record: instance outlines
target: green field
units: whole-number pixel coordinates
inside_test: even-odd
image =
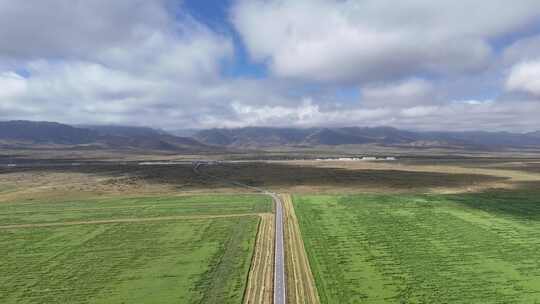
[[[0,226],[4,225],[80,221],[102,220],[128,218],[143,218],[165,216],[223,215],[230,214],[241,214],[270,212],[271,202],[268,197],[259,195],[201,195],[196,196],[147,197],[131,198],[108,198],[77,200],[55,201],[29,200],[5,203],[0,203]]]
[[[247,214],[239,217],[169,220],[145,222],[71,225],[51,227],[35,227],[0,229],[0,303],[241,303],[251,260],[259,217],[251,213],[271,211],[270,199],[263,196],[204,196],[89,200],[58,202],[17,202],[0,205],[0,225],[67,222],[71,221],[154,217],[176,215],[208,215]]]
[[[540,303],[540,193],[511,191],[447,196],[437,195],[416,195],[295,196],[293,201],[322,303]]]

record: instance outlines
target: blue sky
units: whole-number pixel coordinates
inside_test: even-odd
[[[228,20],[229,11],[233,3],[231,0],[215,1],[209,0],[188,0],[178,4],[179,10],[184,11],[211,27],[217,30],[222,30],[226,27],[229,31],[233,31]]]
[[[265,65],[256,63],[251,61],[243,43],[241,38],[235,30],[229,19],[231,7],[234,2],[230,0],[217,1],[207,0],[188,0],[178,4],[178,9],[182,14],[186,13],[215,31],[219,32],[223,32],[230,36],[234,44],[234,57],[230,60],[224,61],[223,75],[230,77],[251,77],[262,78],[267,76],[267,70]]]
[[[93,0],[79,1],[75,6],[71,0],[51,0],[32,4],[15,0],[0,0],[0,119],[52,120],[69,123],[118,124],[143,125],[168,129],[251,126],[367,126],[388,125],[408,129],[431,130],[505,130],[522,132],[540,130],[540,1],[527,0],[511,3],[505,0],[480,0],[468,2],[413,0],[394,1],[388,0],[228,0],[224,1],[168,0]]]

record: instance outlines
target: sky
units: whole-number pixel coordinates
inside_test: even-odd
[[[387,126],[413,130],[440,130],[451,131],[474,130],[523,132],[540,130],[540,0],[476,0],[466,1],[444,0],[179,0],[50,0],[35,1],[0,0],[0,120],[25,120],[54,121],[72,124],[103,124],[149,126],[168,130],[255,126],[290,127]]]

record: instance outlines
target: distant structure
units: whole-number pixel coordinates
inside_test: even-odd
[[[192,164],[192,168],[195,172],[196,171],[201,167],[199,166],[208,165],[215,165],[220,163],[217,161],[212,160],[210,161],[193,161]]]
[[[318,161],[394,161],[398,159],[395,157],[385,157],[379,158],[371,156],[364,156],[362,157],[351,157],[331,158],[319,158],[315,160]]]

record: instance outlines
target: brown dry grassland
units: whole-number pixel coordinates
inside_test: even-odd
[[[262,214],[258,230],[257,238],[245,293],[244,298],[244,304],[269,304],[273,303],[273,285],[274,255],[274,239],[275,235],[274,214]]]

